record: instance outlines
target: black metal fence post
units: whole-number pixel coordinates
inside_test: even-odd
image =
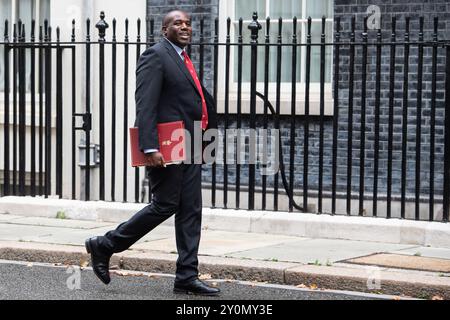
[[[296,102],[297,73],[297,50],[298,52],[297,43],[297,18],[294,16],[293,21],[292,51],[292,58],[291,62],[292,66],[291,89],[291,109],[290,132],[290,157],[289,168],[290,172],[289,179],[289,193],[291,196],[289,199],[289,211],[292,212],[294,208],[294,202],[293,198],[294,192],[295,165],[295,151],[296,113],[297,115],[296,107],[297,101]]]
[[[62,199],[63,169],[63,77],[63,73],[62,50],[60,44],[60,31],[59,27],[55,30],[57,31],[56,66],[56,133],[56,194]]]
[[[116,26],[117,20],[114,18],[112,22],[113,33],[112,38],[112,67],[111,90],[112,94],[111,103],[111,110],[112,114],[111,117],[111,201],[115,202],[116,178],[116,122],[116,96],[117,74],[117,70],[116,66],[117,62],[117,49]]]
[[[242,85],[243,53],[243,19],[240,17],[238,27],[238,67],[238,72],[237,105],[236,121],[237,135],[237,146],[236,153],[237,157],[236,168],[236,179],[235,188],[236,197],[235,195],[236,203],[236,209],[240,209],[240,189],[241,181],[240,177],[241,173],[241,167],[240,150],[242,135],[241,136],[242,120],[241,114],[242,112]]]
[[[280,130],[280,123],[281,101],[281,88],[282,66],[282,48],[283,50],[282,41],[283,34],[282,36],[283,21],[281,17],[278,20],[278,33],[277,42],[276,49],[277,47],[276,60],[276,108],[274,118],[274,130]],[[278,170],[274,176],[274,181],[273,210],[278,212],[279,180],[279,173]],[[280,151],[283,146],[279,146]]]
[[[409,66],[410,44],[409,45],[410,37],[409,33],[410,27],[410,17],[406,17],[405,19],[406,27],[405,25],[404,43],[404,63],[403,86],[403,103],[402,132],[402,150],[401,185],[401,219],[405,218],[406,208],[406,183],[407,175],[406,177],[407,169],[407,146],[408,142],[407,138],[408,132],[407,124],[408,120],[409,92]]]
[[[355,36],[356,20],[355,16],[352,16],[351,23],[351,28],[349,52],[349,69],[348,92],[348,102],[347,137],[347,186],[346,191],[347,195],[346,202],[346,211],[347,215],[351,215],[352,184],[353,153],[353,116],[354,94],[354,85],[355,53]]]
[[[8,44],[9,42],[8,28],[9,24],[7,19],[5,22],[4,39],[5,42],[4,47],[4,175],[3,173],[4,181],[4,195],[6,196],[10,195],[10,122],[10,100],[9,102],[10,96],[9,92],[10,90],[10,82],[9,78],[10,72],[10,48]]]
[[[77,167],[76,158],[76,128],[75,130],[76,124],[75,118],[76,110],[76,87],[77,89],[76,80],[76,46],[73,46],[71,50],[71,68],[72,102],[71,100],[72,106],[72,136],[71,140],[72,150],[71,149],[72,157],[72,174],[71,172],[72,178],[71,184],[72,194],[72,199],[75,200],[76,198],[76,165]],[[74,43],[76,39],[75,38],[75,21],[73,18],[72,23],[72,29],[71,42]]]
[[[323,15],[321,26],[320,55],[320,107],[319,130],[319,162],[318,201],[318,213],[323,213],[323,186],[324,152],[324,123],[325,101],[325,48],[326,50],[325,41],[325,36],[326,20]]]
[[[105,15],[103,11],[101,11],[100,16],[100,21],[96,25],[99,35],[99,101],[100,143],[100,149],[99,154],[100,158],[99,187],[99,199],[103,201],[105,198],[105,132],[105,60],[105,41],[106,30],[109,26],[104,19],[105,19]]]
[[[25,187],[26,143],[26,61],[25,50],[26,50],[23,46],[19,46],[18,54],[19,84],[18,82],[19,100],[19,168],[19,196],[25,196]],[[18,37],[19,36],[18,40],[19,44],[25,43],[25,24],[24,26],[19,19]]]
[[[85,200],[88,201],[90,200],[90,159],[91,161],[90,152],[90,147],[91,139],[90,135],[91,125],[91,99],[90,95],[91,89],[90,77],[91,73],[91,55],[90,32],[90,19],[88,18],[86,22],[86,69],[85,78],[86,92],[85,111],[89,121],[88,125],[84,128],[85,134]]]
[[[380,131],[380,119],[381,97],[381,69],[382,47],[381,19],[379,20],[380,27],[377,31],[376,54],[376,64],[375,105],[375,128],[374,132],[375,136],[374,147],[374,159],[373,188],[373,202],[372,215],[377,217],[378,205],[378,185],[379,165],[379,161]]]
[[[140,187],[140,168],[136,167],[134,171],[135,171],[135,203],[139,203]],[[140,18],[138,18],[137,23],[137,29],[136,50],[136,60],[135,58],[136,64],[136,66],[140,56],[140,46],[141,38],[140,34],[141,30],[141,22]]]
[[[226,131],[229,126],[229,110],[230,88],[230,65],[231,43],[230,33],[231,29],[231,20],[229,17],[227,20],[227,30],[225,50],[225,90],[224,113],[223,118],[224,124],[223,147],[223,197],[223,204],[224,208],[228,208],[228,156],[227,133]]]
[[[38,82],[39,104],[39,132],[38,137],[39,143],[39,185],[38,194],[42,196],[44,193],[44,56],[43,43],[44,35],[43,26],[39,26],[39,39],[38,62],[39,69],[38,74]]]
[[[271,23],[270,17],[267,17],[266,20],[265,49],[264,76],[264,105],[263,126],[263,130],[267,131],[268,127],[268,118],[269,96],[269,72],[270,50],[270,21]],[[262,177],[262,210],[266,210],[267,200],[267,175],[264,174]],[[264,148],[263,152],[264,156],[264,161],[268,160],[266,156],[267,155],[268,149],[266,139],[262,147]]]
[[[128,95],[128,72],[129,50],[129,37],[128,33],[129,23],[128,19],[125,19],[125,26],[124,63],[124,98],[123,102],[124,106],[123,113],[123,202],[127,202],[127,178],[128,156]]]
[[[424,61],[424,48],[423,44],[424,40],[424,18],[420,17],[419,21],[420,29],[419,34],[418,57],[418,67],[417,90],[417,95],[416,118],[416,147],[415,154],[416,158],[415,163],[415,219],[418,220],[420,219],[420,201],[421,183],[420,179],[421,171],[420,173],[421,165],[421,142],[422,132],[421,128],[422,124],[422,100],[423,84],[422,84],[424,68],[423,69]]]
[[[364,19],[364,30],[362,34],[362,39],[363,43],[362,48],[362,57],[361,94],[361,110],[360,133],[360,160],[359,193],[359,215],[363,216],[365,211],[364,207],[365,179],[365,144],[366,122],[366,105],[367,83],[367,72],[368,50],[368,32],[367,21],[367,15]]]
[[[443,221],[448,221],[450,212],[450,45],[446,45],[446,72],[445,95],[445,135],[444,158],[444,177],[443,200]]]
[[[257,65],[258,43],[258,34],[262,27],[258,21],[258,17],[257,12],[253,12],[252,21],[247,28],[251,31],[251,72],[250,95],[250,121],[249,152],[249,181],[248,210],[254,210],[255,198],[255,184],[256,140],[255,130],[256,122],[255,118],[256,116],[256,96],[257,74]]]
[[[12,120],[12,159],[13,163],[12,164],[13,168],[12,177],[12,194],[17,196],[17,81],[18,83],[17,75],[18,71],[17,69],[18,63],[17,58],[18,52],[16,44],[17,44],[17,25],[15,22],[13,25],[13,40],[12,59],[13,63],[12,72],[13,72],[12,79],[12,105],[13,109]]]
[[[303,162],[303,207],[306,211],[308,207],[308,186],[309,152],[309,135],[310,93],[311,64],[311,40],[312,42],[311,29],[312,21],[311,17],[308,17],[307,24],[307,33],[306,40],[307,44],[306,49],[306,59],[305,82],[305,105],[304,128],[304,146],[303,153],[304,151]]]
[[[218,87],[218,70],[219,66],[218,65],[219,47],[218,42],[219,44],[219,20],[217,17],[214,22],[214,38],[213,42],[214,50],[213,56],[214,54],[214,66],[213,95],[215,103],[215,107],[217,110]],[[211,206],[213,209],[216,205],[216,190],[217,168],[216,161],[214,161],[212,165],[211,193]],[[217,156],[217,151],[216,154]]]
[[[390,82],[389,91],[389,109],[388,132],[388,143],[387,184],[387,210],[386,214],[387,218],[391,218],[391,211],[392,205],[391,203],[392,189],[393,155],[393,143],[394,121],[394,107],[395,77],[395,71],[396,43],[396,18],[393,16],[391,26],[391,34],[390,57],[390,63],[389,78]]]
[[[35,49],[34,45],[35,41],[35,20],[33,19],[31,23],[31,32],[30,41],[32,45],[30,52],[30,58],[31,62],[30,69],[30,78],[31,118],[31,137],[30,158],[31,162],[30,171],[30,193],[32,197],[36,196],[36,132],[36,105],[35,70],[36,70],[35,63]]]
[[[437,77],[438,38],[438,27],[439,21],[436,16],[434,20],[433,46],[432,47],[432,78],[431,101],[430,130],[430,163],[429,202],[429,220],[432,221],[434,220],[434,192],[435,170],[435,140],[436,106]]]
[[[52,188],[51,184],[52,168],[52,107],[52,56],[51,35],[52,29],[46,20],[45,33],[45,37],[44,39],[47,43],[45,47],[44,54],[44,63],[45,67],[44,76],[44,80],[45,114],[45,198],[51,195]]]
[[[339,112],[339,71],[340,63],[339,65],[340,55],[340,48],[339,44],[340,40],[340,19],[339,16],[336,21],[335,41],[336,45],[334,49],[335,50],[334,65],[334,90],[333,94],[334,102],[333,116],[334,114],[333,123],[333,143],[332,166],[332,206],[331,213],[334,214],[336,213],[336,205],[337,171],[337,164],[338,142],[338,134]]]

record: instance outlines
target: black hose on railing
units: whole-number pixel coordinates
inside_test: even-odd
[[[285,168],[283,160],[282,145],[281,135],[279,135],[279,152],[280,158],[279,165],[279,169],[281,173],[282,180],[283,186],[287,195],[289,199],[292,203],[294,208],[295,208],[300,211],[305,212],[305,209],[296,203],[294,199],[293,194],[291,194],[289,189],[285,171]],[[270,110],[273,115],[277,113],[276,112],[272,104],[267,99],[267,103]],[[265,101],[265,96],[259,92],[255,92],[257,96]],[[293,170],[293,168],[290,169]]]
[[[304,208],[297,204],[294,199],[292,194],[291,194],[289,189],[285,171],[285,168],[283,160],[281,135],[279,135],[279,155],[280,153],[279,169],[281,173],[282,180],[283,186],[288,197],[292,202],[293,205],[297,210],[305,212]],[[143,203],[146,196],[145,186],[149,183],[148,177],[142,180],[141,202]],[[269,108],[272,114],[276,113],[274,108],[270,101],[267,101],[268,105]],[[264,100],[265,99],[264,95],[258,92],[255,92],[257,96]],[[291,170],[293,170],[292,167]]]

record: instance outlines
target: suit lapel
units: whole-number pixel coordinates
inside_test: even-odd
[[[167,40],[164,39],[162,40],[169,54],[179,68],[181,72],[185,75],[188,80],[192,85],[198,94],[199,94],[199,92],[195,83],[191,75],[187,69],[185,65],[174,48],[172,46]]]

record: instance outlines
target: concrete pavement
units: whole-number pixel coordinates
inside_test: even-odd
[[[450,227],[449,223],[353,216],[304,214],[281,212],[234,210],[203,208],[202,226],[210,230],[269,234],[310,238],[351,240],[413,245],[429,247],[450,248]],[[47,217],[52,218],[60,216],[75,220],[85,220],[117,223],[127,220],[135,213],[147,204],[94,201],[88,202],[55,198],[46,199],[42,197],[0,197],[0,213],[33,217]],[[164,226],[172,226],[175,219],[171,218],[164,222]]]
[[[299,287],[356,291],[408,296],[422,298],[450,298],[450,274],[447,269],[450,265],[450,249],[413,244],[317,238],[278,234],[215,230],[204,224],[200,248],[200,271],[204,279],[234,279],[294,285]],[[59,219],[53,218],[11,214],[0,214],[0,259],[5,260],[31,261],[86,266],[89,258],[84,249],[84,240],[88,237],[102,234],[118,225],[111,222],[68,219],[65,215],[59,215]],[[177,256],[173,226],[166,224],[160,226],[144,237],[129,250],[114,256],[112,263],[113,269],[118,269],[154,272],[173,273]],[[379,252],[384,254],[377,259]]]

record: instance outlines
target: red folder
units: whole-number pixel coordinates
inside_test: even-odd
[[[159,152],[163,155],[166,165],[179,163],[185,160],[185,138],[184,125],[183,121],[176,121],[172,122],[162,123],[157,124],[159,147]],[[139,143],[139,134],[137,126],[129,129],[130,135],[131,163],[133,167],[145,166],[149,165],[146,155],[140,150]]]

